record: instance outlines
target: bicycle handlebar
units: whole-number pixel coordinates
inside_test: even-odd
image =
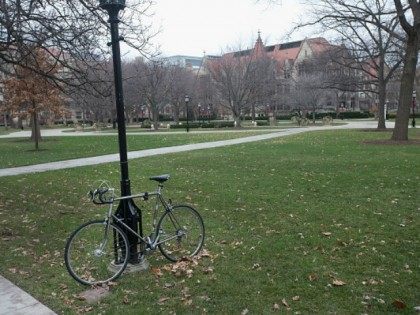
[[[101,187],[97,188],[97,189],[89,191],[88,195],[89,195],[92,202],[97,205],[102,204],[112,203],[113,201],[113,197],[112,197],[109,199],[104,197],[104,195],[110,190],[107,188]]]

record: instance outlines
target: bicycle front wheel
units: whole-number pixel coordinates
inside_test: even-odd
[[[174,206],[171,210],[166,212],[161,218],[157,227],[159,234],[159,249],[164,256],[171,261],[175,262],[184,257],[190,257],[198,254],[202,247],[204,242],[204,226],[203,221],[199,213],[193,208],[189,206],[183,206]]]
[[[69,238],[66,245],[64,258],[67,269],[71,276],[80,283],[87,285],[91,285],[109,282],[117,278],[124,270],[127,264],[129,255],[129,243],[125,234],[120,228],[112,223],[107,224],[107,222],[98,220],[89,222],[84,224],[74,231]]]

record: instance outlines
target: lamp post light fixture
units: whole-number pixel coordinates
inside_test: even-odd
[[[412,121],[412,126],[414,129],[416,125],[415,116],[416,99],[416,92],[414,89],[413,93],[412,106],[412,116],[413,114]]]
[[[186,131],[189,132],[189,109],[188,105],[190,100],[188,95],[185,95],[186,112],[186,116],[187,122]]]
[[[118,18],[119,11],[125,9],[125,0],[99,0],[99,6],[108,12],[111,32],[111,41],[113,60],[113,64],[115,88],[115,96],[117,116],[119,149],[121,176],[121,197],[130,196],[131,192],[128,168],[126,130],[125,121],[121,63],[120,46],[119,41],[123,39],[119,35],[118,24],[120,21]],[[141,214],[141,210],[136,206],[131,198],[126,198],[121,200],[116,211],[117,216],[123,218],[124,222],[133,231],[143,236]],[[128,237],[130,250],[129,259],[129,263],[140,265],[143,261],[143,257],[139,257],[138,239],[133,233],[126,233]]]

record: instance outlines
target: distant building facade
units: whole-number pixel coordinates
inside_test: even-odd
[[[265,46],[259,33],[254,48],[231,52],[221,55],[220,58],[240,58],[250,56],[253,58],[267,57],[276,61],[278,79],[283,80],[279,87],[284,90],[280,94],[286,95],[293,88],[293,84],[301,77],[304,76],[306,71],[305,66],[309,61],[335,50],[341,50],[344,54],[345,47],[332,44],[322,37],[305,39],[291,42]],[[349,85],[348,90],[342,89],[339,97],[334,101],[326,101],[322,106],[330,109],[343,110],[368,110],[372,108],[377,101],[376,93],[359,92],[352,82],[353,86]],[[358,77],[362,80],[366,79],[366,74],[361,71],[354,71],[353,76]],[[350,72],[343,65],[340,69],[329,69],[331,71]],[[292,103],[283,107],[284,110],[289,110],[293,108]],[[327,71],[328,69],[323,69],[323,71]]]
[[[182,55],[176,55],[164,58],[164,60],[170,64],[179,66],[183,68],[187,68],[193,70],[198,70],[202,67],[203,61],[203,57],[188,56]]]

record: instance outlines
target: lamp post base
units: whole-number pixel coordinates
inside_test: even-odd
[[[149,263],[146,258],[143,255],[138,261],[136,264],[128,263],[124,271],[124,273],[131,273],[147,271],[149,268]],[[119,271],[121,267],[113,262],[111,262],[108,267],[108,270],[112,272],[117,272]]]

